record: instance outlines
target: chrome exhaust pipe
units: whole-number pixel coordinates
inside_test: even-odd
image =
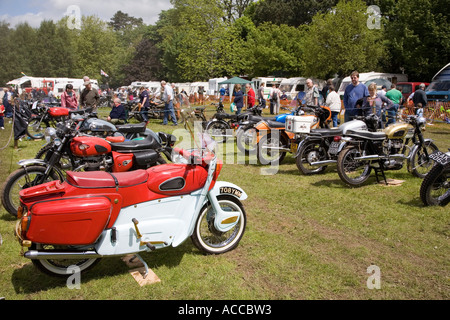
[[[99,258],[102,256],[97,253],[98,252],[92,251],[69,252],[48,252],[42,251],[30,250],[24,253],[24,257],[32,260],[41,259],[84,259]]]
[[[281,151],[288,152],[292,151],[288,148],[280,147],[272,147],[262,146],[261,149],[265,150],[267,149],[272,150],[276,150]]]
[[[383,156],[375,155],[371,155],[359,157],[353,158],[356,160],[370,161],[371,160],[387,160],[385,161],[392,159],[402,159],[404,160],[408,158],[405,155],[401,154],[393,154],[395,155]]]
[[[311,166],[322,166],[326,165],[333,164],[337,163],[337,160],[326,160],[324,161],[319,161],[310,163]]]

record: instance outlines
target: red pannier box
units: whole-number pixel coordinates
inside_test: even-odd
[[[61,245],[87,245],[95,243],[107,224],[110,218],[112,210],[112,205],[108,197],[102,196],[93,196],[91,197],[79,197],[58,199],[36,202],[30,207],[31,217],[30,226],[26,234],[26,238],[34,243]]]

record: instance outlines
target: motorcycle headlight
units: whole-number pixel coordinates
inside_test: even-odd
[[[57,133],[55,128],[49,127],[45,130],[45,134],[44,132],[46,142],[49,143],[53,141],[57,136]]]

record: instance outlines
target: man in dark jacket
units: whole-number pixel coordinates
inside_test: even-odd
[[[94,107],[94,111],[96,111],[95,109],[97,108],[99,104],[100,98],[98,91],[92,88],[92,85],[90,80],[89,80],[84,83],[85,87],[82,92],[80,96],[80,106],[88,108],[89,107]]]
[[[110,122],[114,124],[125,124],[126,120],[126,114],[124,106],[121,104],[121,100],[119,98],[115,98],[117,99],[114,99],[114,106],[111,111],[110,114],[107,119]]]
[[[427,97],[425,91],[425,85],[426,84],[422,83],[419,85],[419,89],[414,92],[413,98],[413,102],[416,108],[419,103],[421,103],[423,107],[427,105]]]

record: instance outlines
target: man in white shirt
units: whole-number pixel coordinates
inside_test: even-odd
[[[161,85],[163,89],[164,87],[164,92],[162,96],[163,100],[165,103],[164,117],[163,121],[163,125],[168,125],[168,121],[169,113],[171,117],[173,122],[174,127],[178,125],[173,105],[174,94],[171,85],[165,82],[166,81],[161,81]]]
[[[329,107],[332,115],[333,127],[337,127],[338,125],[338,116],[340,112],[342,107],[340,97],[338,93],[336,92],[333,84],[330,84],[328,88],[328,92],[326,100],[326,106]]]

